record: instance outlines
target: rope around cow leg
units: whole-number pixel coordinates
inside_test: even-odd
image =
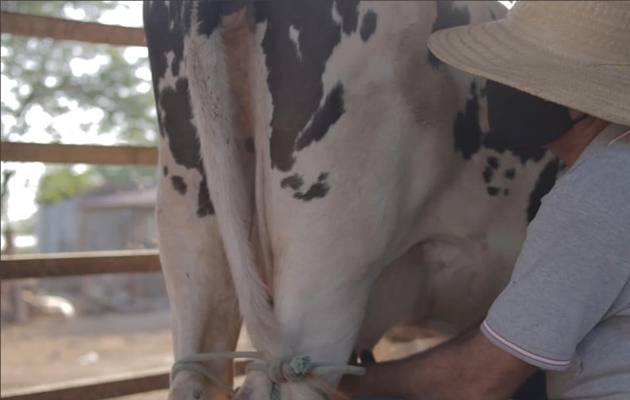
[[[217,385],[233,398],[235,395],[233,388],[223,382],[220,378],[216,377],[213,373],[203,366],[198,363],[203,362],[221,360],[229,360],[243,358],[259,359],[262,355],[256,352],[212,352],[208,353],[204,353],[182,358],[173,364],[170,374],[169,380],[171,385],[178,373],[184,370],[194,371],[202,375]]]
[[[263,361],[261,353],[253,352],[210,352],[183,358],[174,363],[170,375],[170,382],[172,383],[177,373],[183,370],[190,370],[201,374],[223,389],[234,399],[236,392],[206,368],[200,365],[199,362],[211,361],[225,359],[249,358],[258,360],[248,365],[246,369],[247,373],[252,370],[266,372],[273,383],[270,395],[270,400],[280,400],[280,384],[290,382],[297,382],[309,377],[314,377],[331,374],[348,374],[360,376],[366,374],[363,367],[348,365],[337,365],[313,363],[309,356],[296,356],[289,360],[280,360],[270,365]]]

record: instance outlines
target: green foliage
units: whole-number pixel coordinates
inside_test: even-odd
[[[94,188],[97,180],[93,172],[89,171],[81,173],[77,173],[73,170],[69,168],[50,168],[44,176],[40,180],[37,193],[37,203],[44,204],[56,203],[63,200],[86,192]]]
[[[2,35],[3,58],[1,63],[2,73],[15,82],[10,89],[11,96],[2,97],[2,138],[7,136],[6,116],[16,123],[11,126],[11,133],[24,134],[29,128],[25,121],[25,116],[32,107],[39,106],[53,117],[68,113],[73,105],[85,110],[96,108],[103,111],[101,121],[83,126],[86,130],[95,129],[104,134],[115,134],[120,142],[132,142],[138,144],[153,144],[156,139],[155,119],[152,115],[154,107],[153,98],[146,81],[138,77],[138,68],[148,69],[148,60],[144,57],[129,61],[124,58],[125,48],[101,44],[95,44],[7,35]],[[63,10],[79,8],[85,12],[87,20],[93,19],[116,6],[115,2],[73,1],[2,1],[2,10],[46,15],[67,18]],[[62,140],[64,134],[50,124],[44,129],[56,140]],[[144,93],[137,91],[138,86],[144,83]],[[98,63],[101,67],[93,73],[92,68]],[[88,65],[90,69],[81,71],[81,67]]]
[[[77,121],[72,109],[93,110],[95,117],[86,122],[81,121],[81,130],[115,138],[117,143],[152,145],[157,142],[157,127],[154,101],[149,78],[148,61],[146,57],[133,57],[126,47],[25,37],[1,34],[2,55],[0,69],[3,76],[3,84],[9,83],[8,87],[3,87],[0,134],[3,140],[15,140],[32,130],[27,117],[30,110],[41,109],[52,117],[48,122],[37,121],[49,139],[55,142],[68,142],[68,133],[54,118],[65,117]],[[108,166],[88,166],[88,171],[82,174],[74,173],[72,166],[56,166],[47,170],[40,182],[37,199],[45,203],[56,202],[80,193],[97,184],[110,181],[121,182],[133,181],[141,185],[153,185],[157,177],[154,167]],[[75,17],[85,21],[96,21],[106,12],[121,6],[114,1],[7,1],[3,0],[0,4],[2,11],[42,15],[69,19]]]

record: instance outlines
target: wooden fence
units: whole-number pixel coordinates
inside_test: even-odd
[[[69,276],[109,273],[160,272],[158,255],[156,250],[138,251],[127,251],[75,253],[69,254],[2,256],[0,266],[0,280]],[[89,379],[2,392],[1,400],[98,400],[164,389],[168,389],[168,367],[154,370],[111,377]],[[123,46],[145,46],[145,39],[143,29],[83,22],[31,15],[0,12],[0,32],[17,35]],[[157,161],[157,149],[153,147],[109,146],[93,146],[3,142],[0,146],[0,160],[20,162],[73,163],[120,165],[155,165]]]

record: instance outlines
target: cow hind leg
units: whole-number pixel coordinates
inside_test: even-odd
[[[163,150],[161,170],[167,171],[161,178],[158,190],[158,205],[157,214],[161,262],[171,306],[174,353],[175,360],[201,353],[217,351],[231,351],[235,349],[240,327],[240,319],[237,302],[214,215],[201,212],[199,201],[199,190],[203,190],[200,173],[195,170],[188,170],[168,160],[168,150]],[[226,393],[200,374],[189,370],[183,370],[176,375],[171,385],[169,400],[212,400],[229,398]],[[233,377],[232,360],[201,363],[225,384],[231,384]]]

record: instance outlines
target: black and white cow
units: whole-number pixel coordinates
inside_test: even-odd
[[[157,212],[161,259],[172,307],[175,358],[235,348],[242,317],[255,346],[269,362],[302,353],[318,362],[346,364],[353,349],[370,349],[389,328],[404,321],[448,334],[457,334],[479,322],[507,282],[530,221],[559,172],[560,163],[542,150],[515,154],[499,146],[494,133],[488,131],[483,80],[444,65],[429,53],[426,43],[432,31],[502,17],[506,10],[498,2],[311,0],[157,1],[145,1],[144,19],[160,127],[160,176]],[[219,399],[228,394],[196,372],[182,371],[171,384],[171,400]],[[271,383],[266,373],[251,371],[238,397],[268,400]],[[323,399],[309,381],[281,385],[282,400]],[[231,361],[206,362],[204,366],[228,384],[232,378]],[[322,377],[333,388],[340,376]]]

